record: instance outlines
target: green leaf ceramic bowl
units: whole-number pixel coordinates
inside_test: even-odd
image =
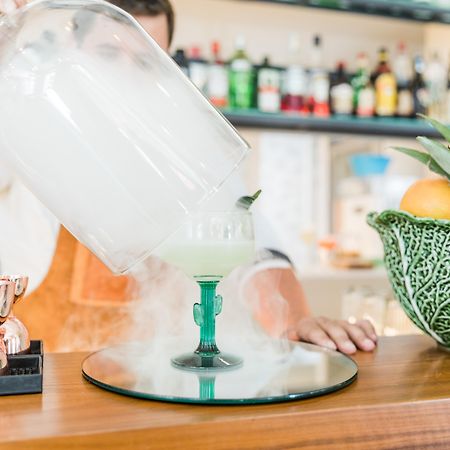
[[[369,225],[377,230],[384,244],[385,262],[390,281],[396,296],[409,318],[421,329],[432,337],[441,345],[450,350],[450,220],[436,220],[428,218],[419,218],[407,213],[393,210],[388,210],[381,213],[370,213],[367,218]]]

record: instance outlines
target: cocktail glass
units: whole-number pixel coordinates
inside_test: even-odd
[[[253,223],[251,214],[247,211],[199,213],[192,215],[174,235],[159,248],[159,256],[164,260],[177,266],[196,281],[200,287],[201,301],[194,304],[193,311],[195,323],[200,327],[200,340],[197,349],[193,352],[177,356],[172,359],[172,364],[176,367],[189,370],[204,370],[236,368],[242,364],[242,359],[238,356],[220,352],[216,342],[216,317],[222,310],[222,297],[216,293],[217,284],[236,267],[252,260],[255,252]]]

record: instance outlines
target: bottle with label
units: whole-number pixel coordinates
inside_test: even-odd
[[[414,115],[421,114],[426,114],[428,106],[430,101],[430,97],[428,89],[424,79],[425,66],[425,62],[423,58],[419,55],[414,58],[414,76],[413,80],[411,84],[411,89],[413,97],[414,109]]]
[[[407,51],[406,46],[404,42],[400,42],[398,45],[397,52],[393,64],[393,71],[397,81],[398,86],[409,85],[413,77],[413,67],[412,60],[410,56]]]
[[[177,49],[174,55],[173,56],[173,60],[175,61],[186,76],[189,76],[188,63],[184,49]]]
[[[309,114],[306,102],[306,95],[307,82],[306,73],[300,61],[300,45],[298,36],[294,34],[290,36],[289,45],[289,63],[283,77],[282,90],[282,99],[281,110],[288,112],[295,112],[303,114]]]
[[[257,84],[257,90],[258,94],[257,101],[258,109],[263,112],[270,112],[275,113],[280,111],[280,106],[281,96],[280,92],[281,82],[281,77],[280,70],[272,66],[269,61],[268,57],[265,57],[262,64],[258,69]]]
[[[312,67],[311,65],[310,86],[311,90],[310,95],[311,106],[313,115],[322,117],[326,117],[330,115],[329,100],[329,94],[330,86],[329,75],[323,66],[323,61],[322,40],[320,35],[314,36],[311,57]]]
[[[212,43],[212,61],[209,67],[206,91],[210,102],[215,106],[222,109],[228,105],[228,88],[229,90],[228,72],[223,61],[220,56],[221,50],[220,44],[217,40]]]
[[[369,60],[366,53],[359,53],[357,59],[357,70],[355,76],[352,78],[351,83],[353,90],[353,110],[356,115],[362,117],[373,117],[375,110],[375,93],[370,79],[369,70]]]
[[[253,106],[254,92],[254,73],[253,66],[245,51],[245,38],[242,36],[237,36],[235,44],[235,54],[230,62],[229,73],[229,103],[232,108],[245,109],[249,109]]]
[[[372,84],[370,83],[360,91],[357,112],[357,117],[373,117],[375,113],[375,109],[376,99],[375,90]]]
[[[338,62],[336,73],[332,75],[331,82],[330,96],[331,104],[331,109],[333,114],[350,115],[353,113],[353,90],[351,84],[350,86],[349,78],[346,72],[346,66],[344,62]]]
[[[202,58],[201,51],[198,46],[193,46],[190,51],[190,56],[189,60],[188,65],[189,76],[191,80],[202,92],[206,92],[206,87],[208,76],[208,66],[207,61]]]
[[[414,108],[413,97],[411,89],[411,83],[413,76],[413,67],[411,59],[406,50],[406,45],[401,41],[398,46],[398,50],[394,61],[393,68],[397,83],[398,97],[396,114],[400,117],[411,117],[414,113]]]
[[[389,117],[395,115],[397,108],[397,84],[395,76],[390,67],[388,51],[383,48],[379,52],[379,59],[377,67],[373,75],[375,89],[376,101],[375,111],[378,116],[385,117]]]

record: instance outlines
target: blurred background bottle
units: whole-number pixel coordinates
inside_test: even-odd
[[[350,83],[349,77],[346,71],[346,64],[342,61],[338,63],[336,72],[332,77],[330,83],[331,86],[330,91],[330,96],[331,110],[333,114],[350,115],[353,113],[353,89]]]
[[[177,49],[174,55],[173,56],[174,61],[175,61],[186,76],[189,76],[188,62],[184,49]]]
[[[246,41],[244,37],[241,35],[235,39],[235,52],[230,62],[229,73],[229,103],[232,108],[244,109],[248,109],[253,106],[254,92],[254,73],[253,66],[245,50]]]
[[[426,114],[428,105],[430,100],[428,90],[424,78],[425,67],[425,63],[422,57],[419,55],[414,58],[414,76],[411,87],[412,91],[414,107],[414,114]]]
[[[210,101],[215,106],[221,108],[228,106],[228,93],[229,87],[228,72],[224,62],[221,56],[221,47],[219,41],[213,41],[211,46],[212,58],[208,71],[208,75],[206,91]]]
[[[383,48],[379,50],[378,59],[378,63],[372,77],[375,88],[376,101],[375,110],[376,114],[382,117],[395,115],[397,108],[397,84],[395,76],[391,69],[389,61],[389,55],[387,49]]]
[[[398,93],[397,110],[396,112],[399,117],[410,117],[414,115],[414,105],[411,84],[413,76],[413,65],[411,59],[406,50],[406,46],[404,42],[400,42],[398,48],[396,56],[394,60],[393,69],[397,81]]]
[[[311,93],[310,94],[311,110],[314,116],[325,117],[330,116],[329,99],[330,82],[328,72],[324,69],[322,42],[322,39],[320,35],[316,35],[313,39],[311,54],[310,84]]]
[[[275,113],[280,111],[280,105],[281,99],[280,95],[281,79],[280,70],[270,64],[269,58],[265,57],[261,66],[259,67],[257,77],[257,105],[259,110],[263,112],[268,112]]]
[[[428,110],[427,114],[436,119],[445,121],[447,120],[446,113],[446,99],[448,79],[448,74],[445,66],[440,59],[438,54],[434,52],[425,69],[424,76],[428,91],[429,97]]]
[[[306,114],[310,113],[307,108],[305,94],[306,94],[307,82],[306,74],[300,60],[300,45],[299,38],[296,34],[290,35],[289,46],[289,63],[284,75],[282,91],[282,110],[288,112],[297,112]]]
[[[370,117],[374,115],[375,107],[375,93],[371,81],[369,71],[369,60],[367,54],[362,52],[358,54],[357,61],[357,70],[355,76],[351,79],[351,84],[353,88],[353,104],[355,115],[362,117]]]
[[[201,49],[197,46],[193,46],[190,51],[189,61],[188,66],[189,76],[192,81],[202,92],[206,92],[206,88],[208,77],[208,64],[206,60],[202,58]]]

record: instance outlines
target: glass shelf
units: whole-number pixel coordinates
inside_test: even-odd
[[[323,118],[280,113],[263,113],[256,110],[233,110],[227,109],[222,111],[226,118],[236,127],[247,127],[281,129],[295,129],[308,131],[334,133],[344,133],[348,134],[405,137],[409,137],[414,138],[419,135],[431,137],[439,137],[438,133],[424,121],[416,119],[398,118],[360,118],[351,116],[347,117],[341,116],[331,116],[327,118]]]
[[[335,10],[340,11],[382,16],[386,17],[424,22],[450,23],[450,7],[443,6],[443,2],[433,1],[393,0],[246,0],[253,1],[275,3]]]

